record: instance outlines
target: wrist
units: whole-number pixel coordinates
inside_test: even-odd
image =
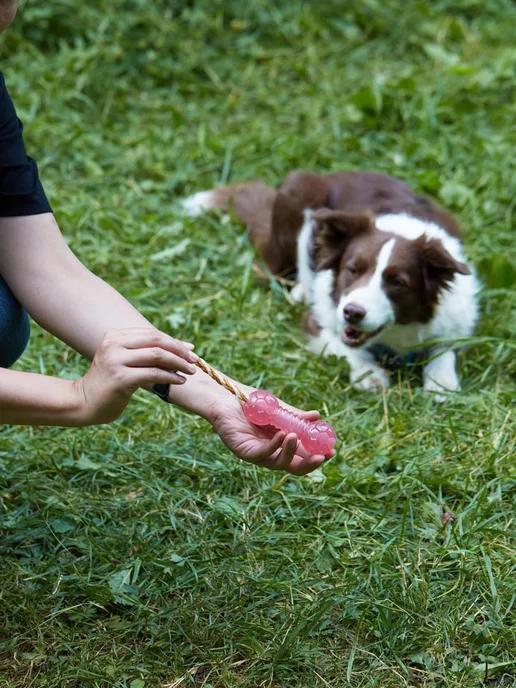
[[[220,413],[221,408],[227,407],[228,404],[239,403],[229,392],[218,384],[202,370],[197,370],[194,376],[188,377],[187,381],[181,385],[171,385],[168,398],[169,402],[202,417],[211,424],[214,425]]]
[[[71,390],[68,402],[68,409],[67,414],[72,420],[72,425],[77,426],[85,426],[95,424],[86,397],[83,382],[83,378],[71,382]]]
[[[236,411],[241,411],[241,402],[234,396],[222,388],[221,393],[213,396],[206,405],[206,411],[202,416],[216,429],[221,420]]]

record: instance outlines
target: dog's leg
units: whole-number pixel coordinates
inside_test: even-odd
[[[390,386],[390,378],[387,372],[377,364],[372,354],[365,349],[353,349],[347,346],[331,331],[327,329],[321,329],[319,333],[309,338],[309,347],[312,352],[323,355],[335,355],[346,359],[350,367],[350,377],[352,385],[356,389],[366,391],[378,391]]]
[[[390,387],[390,376],[384,369],[379,366],[370,352],[364,349],[355,350],[345,346],[346,351],[345,355],[350,367],[350,378],[354,388],[366,391],[378,391]]]
[[[303,284],[299,282],[297,282],[290,292],[290,296],[293,302],[297,303],[301,303],[305,302],[306,298],[305,288]]]
[[[431,359],[428,364],[424,367],[423,373],[424,387],[425,392],[431,393],[436,401],[443,402],[446,398],[446,392],[455,392],[460,390],[460,384],[455,370],[456,358],[455,352],[451,351],[444,351],[437,349],[431,353]]]

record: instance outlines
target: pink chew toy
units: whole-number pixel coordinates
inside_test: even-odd
[[[330,456],[336,443],[336,433],[328,423],[321,421],[310,421],[302,418],[280,405],[278,400],[272,393],[261,390],[254,390],[243,404],[243,410],[247,419],[254,424],[260,426],[270,425],[285,432],[292,432],[296,434],[306,450],[313,454]]]

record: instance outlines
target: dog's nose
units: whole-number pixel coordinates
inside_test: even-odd
[[[344,308],[344,315],[347,322],[351,324],[356,324],[363,320],[366,314],[365,309],[361,306],[352,302],[347,304]]]

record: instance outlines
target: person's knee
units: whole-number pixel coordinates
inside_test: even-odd
[[[0,367],[10,367],[23,353],[27,345],[30,334],[30,325],[28,315],[16,299],[4,281],[0,277]]]

